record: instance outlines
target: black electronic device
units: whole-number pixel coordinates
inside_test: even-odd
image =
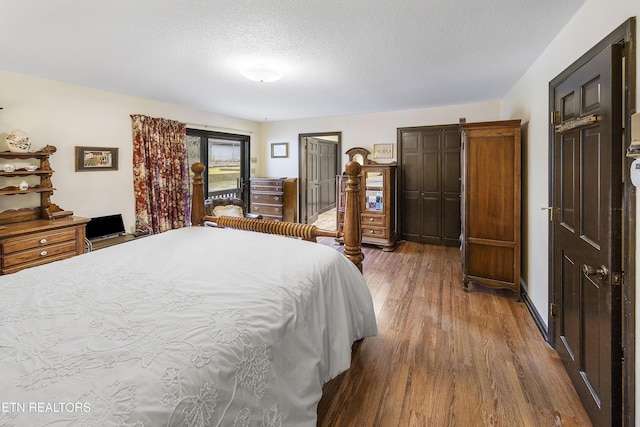
[[[86,225],[86,238],[91,241],[95,241],[118,236],[126,235],[123,219],[121,214],[114,214],[116,215],[111,215],[92,218]]]

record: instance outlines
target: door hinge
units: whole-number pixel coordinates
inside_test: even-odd
[[[556,125],[560,124],[560,112],[558,111],[552,111],[550,117],[550,121],[552,125]]]
[[[550,303],[550,313],[551,317],[558,317],[558,305],[554,303]]]
[[[612,286],[622,286],[624,282],[624,277],[623,273],[619,272],[612,272],[611,275],[611,282]]]

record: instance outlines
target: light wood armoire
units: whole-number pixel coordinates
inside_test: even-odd
[[[521,127],[520,120],[461,124],[462,141],[461,154],[462,202],[461,206],[462,224],[461,246],[464,290],[468,290],[469,283],[473,282],[487,287],[511,289],[520,300],[521,246]]]

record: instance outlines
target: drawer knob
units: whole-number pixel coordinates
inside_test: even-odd
[[[374,221],[374,218],[370,218],[369,221],[372,222]]]
[[[47,255],[47,251],[45,250],[46,251],[41,251],[40,254],[41,256],[45,256]]]
[[[274,197],[275,202],[276,201],[279,201],[280,199],[280,197],[276,197],[278,196]]]
[[[47,239],[46,238],[42,238],[44,239],[41,239],[39,243],[41,244],[45,244],[47,243]]]
[[[375,234],[375,232],[376,231],[372,230],[371,229],[370,234]]]

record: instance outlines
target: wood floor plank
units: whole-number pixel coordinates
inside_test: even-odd
[[[512,293],[472,285],[469,292],[463,292],[459,249],[401,241],[394,252],[385,252],[373,247],[365,247],[364,274],[373,297],[379,331],[378,336],[364,339],[354,346],[351,368],[325,385],[322,399],[318,407],[318,425],[330,427],[355,426],[474,426],[560,426],[558,419],[566,426],[591,426],[590,422],[556,352],[544,340],[523,303],[515,301]]]

